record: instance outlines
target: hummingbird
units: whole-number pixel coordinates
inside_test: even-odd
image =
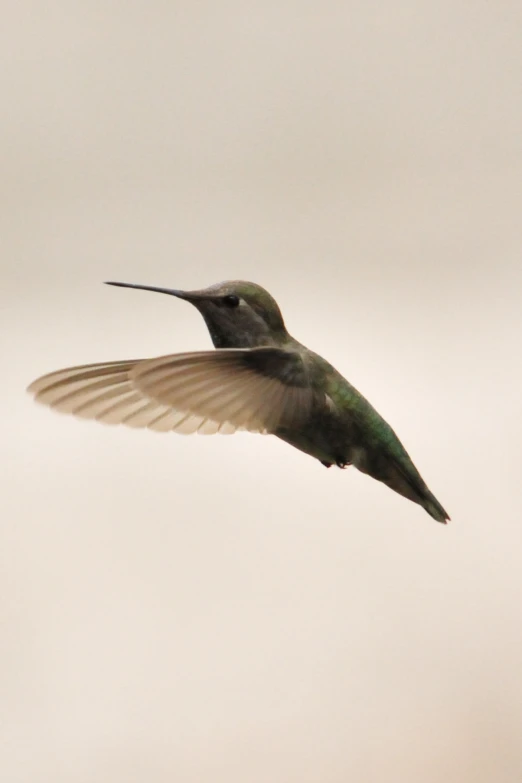
[[[208,328],[215,350],[180,353],[150,359],[115,361],[84,365],[55,371],[36,380],[27,388],[37,401],[59,411],[106,423],[165,432],[213,434],[230,434],[238,430],[274,435],[317,460],[326,467],[346,468],[351,465],[419,505],[438,522],[445,523],[451,518],[428,488],[394,431],[357,389],[323,358],[293,338],[287,330],[279,306],[273,297],[259,285],[244,281],[225,281],[200,290],[188,291],[110,281],[108,285],[158,292],[190,302],[201,314]]]

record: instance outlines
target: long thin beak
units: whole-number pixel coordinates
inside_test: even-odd
[[[155,292],[171,295],[182,299],[191,300],[198,298],[193,292],[185,292],[180,290],[151,286],[110,281],[106,281],[106,284],[113,286],[122,287],[145,290]]]

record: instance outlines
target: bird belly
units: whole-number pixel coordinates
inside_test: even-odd
[[[299,427],[291,428],[279,428],[273,433],[279,438],[296,448],[324,463],[335,464],[347,464],[353,462],[353,454],[356,437],[355,427],[348,421],[342,421],[337,417],[328,412],[316,415]]]

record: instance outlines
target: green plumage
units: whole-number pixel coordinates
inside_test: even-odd
[[[286,351],[297,351],[301,356],[311,384],[316,392],[316,402],[307,420],[297,429],[290,431],[284,428],[275,431],[276,435],[295,447],[315,457],[328,467],[335,465],[342,467],[352,464],[359,470],[382,482],[400,494],[419,504],[437,521],[445,523],[450,517],[430,491],[395,432],[359,391],[324,359],[290,338],[284,346]]]

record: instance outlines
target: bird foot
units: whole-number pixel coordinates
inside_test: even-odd
[[[344,469],[351,465],[352,463],[348,461],[344,461],[343,459],[337,459],[335,463],[327,461],[321,461],[321,464],[325,466],[326,468],[330,468],[333,464],[336,464],[336,466],[342,469]]]

